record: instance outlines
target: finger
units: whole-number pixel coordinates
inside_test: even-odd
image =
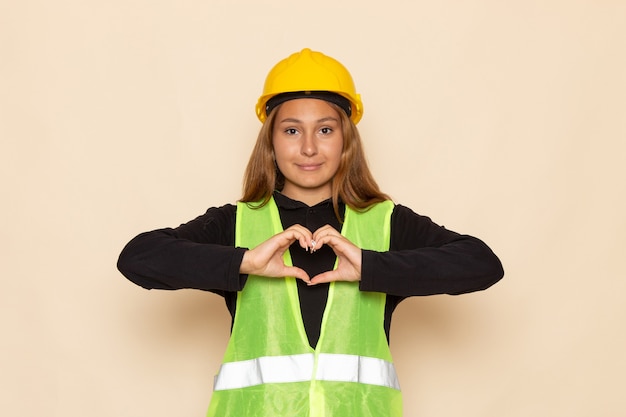
[[[312,252],[318,249],[325,244],[327,244],[333,236],[341,238],[340,233],[330,225],[326,225],[321,227],[314,232],[312,236],[311,246]]]
[[[309,285],[311,281],[309,276],[305,271],[300,268],[294,267],[286,267],[286,272],[285,276],[291,276],[295,278],[300,279],[307,283]]]
[[[308,240],[306,236],[302,233],[296,230],[286,230],[275,236],[278,240],[278,245],[280,250],[284,252],[286,250],[296,241],[303,249],[307,249],[308,245]]]
[[[313,240],[314,246],[313,251],[317,250],[323,246],[326,245],[332,248],[335,253],[339,254],[343,252],[342,248],[344,243],[347,242],[345,238],[337,233],[336,235],[332,234],[327,234],[319,237]]]
[[[331,226],[327,224],[319,228],[312,234],[313,238],[313,239],[317,240],[323,236],[330,234],[337,234],[339,233],[336,229]]]
[[[306,228],[298,224],[296,224],[285,230],[285,231],[295,239],[293,240],[298,240],[300,246],[304,249],[308,250],[310,243],[312,239],[312,233]]]
[[[335,270],[331,271],[328,271],[317,275],[311,279],[308,283],[309,286],[313,286],[319,284],[342,280],[340,274]]]

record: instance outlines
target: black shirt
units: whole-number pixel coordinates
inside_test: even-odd
[[[387,293],[385,328],[388,339],[392,313],[400,301],[409,296],[441,294],[461,294],[485,289],[497,282],[503,275],[502,265],[497,257],[486,244],[477,238],[448,230],[402,205],[396,205],[392,213],[390,250],[386,252],[363,250],[360,290]],[[236,206],[229,204],[218,208],[211,208],[203,215],[176,228],[160,229],[138,235],[126,245],[119,257],[118,268],[129,280],[147,289],[175,289],[190,288],[210,291],[223,296],[231,315],[235,314],[237,291],[243,289],[247,276],[238,272],[246,248],[234,248]],[[276,192],[274,196],[284,229],[296,224],[301,224],[313,232],[327,223],[339,231],[342,225],[335,215],[331,201],[327,200],[311,207]],[[311,346],[315,346],[319,337],[321,322],[328,294],[328,284],[309,286],[297,279],[302,317]],[[336,258],[331,248],[325,245],[313,253],[307,252],[296,243],[289,249],[293,264],[303,269],[312,277],[321,272],[332,269]],[[346,207],[340,203],[342,217]]]

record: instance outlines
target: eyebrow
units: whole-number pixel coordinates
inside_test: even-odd
[[[278,123],[302,123],[302,120],[295,118],[289,118],[289,117],[279,121]],[[330,121],[339,122],[339,119],[336,118],[331,116],[329,116],[317,120],[316,123],[322,123]]]

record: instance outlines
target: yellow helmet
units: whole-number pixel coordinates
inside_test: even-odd
[[[256,114],[260,121],[264,122],[267,116],[275,106],[289,99],[307,97],[318,98],[333,102],[343,108],[355,124],[361,119],[363,111],[360,95],[356,93],[354,82],[348,70],[338,61],[321,53],[306,48],[301,51],[293,54],[276,64],[269,73],[265,81],[263,93],[256,104]]]

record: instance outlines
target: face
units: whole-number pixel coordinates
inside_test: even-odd
[[[284,103],[278,108],[273,129],[273,147],[277,165],[285,179],[282,193],[290,198],[304,202],[310,206],[331,197],[331,181],[339,167],[343,145],[343,138],[340,114],[330,104],[323,100],[303,98],[291,100]]]

